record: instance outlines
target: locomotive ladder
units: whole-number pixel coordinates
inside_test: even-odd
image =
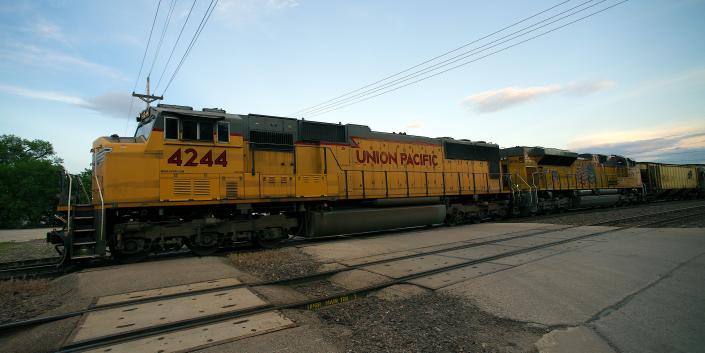
[[[71,259],[88,259],[102,256],[105,252],[104,223],[104,206],[102,192],[98,179],[94,175],[100,202],[100,208],[96,207],[92,197],[88,193],[80,177],[66,173],[68,181],[68,196],[66,200],[66,213],[65,227],[62,235],[64,246],[64,260]],[[85,203],[79,203],[81,200],[81,192],[74,185],[74,179],[77,180],[85,198]]]

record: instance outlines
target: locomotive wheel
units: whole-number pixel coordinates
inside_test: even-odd
[[[188,248],[195,254],[199,256],[206,256],[211,255],[217,251],[219,247],[219,238],[217,233],[209,232],[204,232],[199,235],[195,235],[191,237],[187,243]]]
[[[146,240],[141,238],[128,238],[123,241],[123,248],[118,250],[111,247],[111,251],[115,259],[119,262],[124,264],[133,263],[139,262],[144,260],[147,256],[149,252],[146,244]]]
[[[263,248],[268,249],[272,249],[277,248],[286,237],[280,229],[269,229],[257,232],[254,237],[256,244]]]

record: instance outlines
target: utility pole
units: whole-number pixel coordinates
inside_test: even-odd
[[[163,96],[158,96],[150,95],[150,78],[148,75],[146,83],[146,94],[138,94],[133,91],[132,94],[133,97],[136,97],[145,102],[147,106],[146,105],[147,110],[149,108],[151,103],[157,100],[163,100]]]

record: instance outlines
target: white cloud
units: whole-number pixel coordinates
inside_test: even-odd
[[[634,129],[609,132],[585,136],[568,144],[569,149],[580,152],[624,155],[639,161],[650,161],[674,163],[705,163],[705,123],[692,122],[679,126],[661,126],[644,129]]]
[[[35,35],[42,38],[54,40],[63,43],[68,43],[67,37],[64,34],[60,27],[53,23],[43,18],[39,18],[34,21],[29,31]]]
[[[425,126],[424,125],[422,122],[412,122],[407,125],[406,126],[407,129],[419,129]]]
[[[494,90],[487,91],[465,97],[462,102],[467,108],[480,113],[488,113],[506,109],[519,104],[549,96],[561,93],[571,96],[582,96],[606,89],[614,85],[614,81],[604,80],[598,81],[574,82],[566,84],[554,84],[543,86],[536,86],[523,88],[517,87],[510,87]]]
[[[221,19],[233,25],[241,25],[249,23],[256,20],[263,15],[275,12],[278,12],[297,7],[301,4],[298,0],[268,0],[264,1],[260,0],[220,0],[216,9],[216,15]]]
[[[59,92],[35,90],[14,86],[0,84],[0,91],[6,93],[19,96],[36,99],[52,101],[80,106],[84,106],[88,104],[86,101],[79,97],[65,94]]]
[[[132,112],[140,111],[144,108],[145,103],[136,98],[132,97],[129,93],[122,93],[113,92],[89,98],[86,98],[88,105],[83,107],[89,109],[90,109],[111,117],[124,118],[128,113],[131,98],[133,103],[133,108]]]
[[[128,94],[118,93],[108,93],[93,97],[85,98],[60,92],[39,90],[30,89],[16,86],[0,84],[0,92],[28,98],[57,102],[63,103],[95,111],[107,116],[119,118],[124,118],[128,112],[131,98],[133,101],[133,107],[141,107],[142,102]],[[132,111],[136,111],[142,108],[136,108]]]
[[[283,9],[296,7],[300,5],[300,3],[296,0],[269,0],[268,2],[268,6],[275,9]]]
[[[694,85],[701,85],[705,83],[705,67],[697,67],[692,69],[680,72],[654,80],[649,80],[641,82],[637,85],[637,87],[619,97],[614,97],[618,101],[636,97],[640,97],[643,95],[655,93],[659,94],[675,87],[682,88]]]
[[[13,61],[20,64],[36,66],[56,70],[74,69],[87,71],[115,79],[124,81],[128,79],[119,71],[111,67],[89,61],[77,56],[70,55],[57,51],[47,49],[32,45],[16,44],[0,48],[0,59]]]

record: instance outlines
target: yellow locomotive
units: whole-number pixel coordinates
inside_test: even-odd
[[[630,160],[621,157],[587,156],[551,149],[519,147],[500,151],[497,144],[372,131],[367,125],[335,124],[263,115],[236,115],[217,109],[194,110],[190,107],[161,104],[143,111],[138,118],[138,126],[134,137],[101,137],[92,144],[93,164],[92,203],[76,204],[79,187],[69,177],[68,188],[58,210],[65,212],[66,227],[48,235],[48,240],[64,247],[65,259],[95,258],[109,254],[123,261],[138,261],[151,252],[178,249],[185,245],[198,255],[211,254],[221,246],[250,243],[271,246],[293,235],[315,237],[446,223],[452,224],[492,217],[582,206],[636,201],[642,197],[640,173]]]
[[[520,209],[525,213],[534,213],[540,211],[560,211],[570,208],[605,206],[643,201],[645,195],[639,168],[634,161],[622,156],[609,156],[597,154],[581,154],[557,149],[537,147],[515,147],[502,150],[504,170],[512,179],[514,189],[521,191],[518,196],[524,206]]]

